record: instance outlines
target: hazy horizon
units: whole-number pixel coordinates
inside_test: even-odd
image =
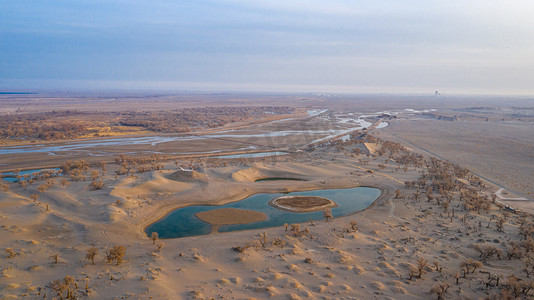
[[[164,0],[147,3],[140,1],[58,1],[36,2],[23,0],[3,3],[0,18],[0,91],[39,90],[139,90],[185,91],[198,92],[229,92],[348,93],[432,94],[436,89],[445,95],[534,95],[534,17],[534,3],[527,1],[471,1],[456,3],[440,0],[422,4],[416,1],[382,1],[378,3],[371,1],[295,1],[275,2],[231,0],[220,1],[180,2]]]

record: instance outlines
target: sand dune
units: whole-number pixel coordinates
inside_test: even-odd
[[[182,168],[167,176],[167,178],[174,181],[183,182],[200,182],[207,183],[208,179],[207,175],[202,173],[195,170],[190,170]]]
[[[259,179],[270,178],[296,178],[304,180],[309,177],[302,173],[295,172],[287,170],[280,170],[269,168],[263,165],[259,165],[244,169],[234,172],[231,176],[234,181],[239,182],[253,182]]]
[[[518,228],[520,221],[518,215],[508,215],[502,232],[495,230],[495,223],[504,213],[492,205],[488,212],[463,211],[458,195],[454,194],[450,206],[455,208],[456,215],[451,219],[444,210],[437,196],[432,200],[414,198],[415,189],[405,189],[401,182],[419,177],[423,167],[411,167],[404,171],[396,170],[392,161],[378,173],[368,173],[355,166],[358,160],[341,152],[326,149],[311,161],[270,164],[255,162],[185,171],[168,162],[165,169],[114,178],[111,171],[103,178],[105,184],[102,190],[90,190],[88,182],[70,182],[69,186],[53,185],[34,202],[29,196],[35,192],[35,185],[25,188],[11,183],[8,192],[0,192],[0,228],[3,251],[0,285],[0,298],[9,298],[55,296],[49,283],[71,274],[78,285],[76,292],[79,297],[108,298],[204,299],[211,298],[338,299],[342,298],[427,299],[435,297],[429,290],[438,283],[449,283],[447,298],[474,298],[497,291],[485,287],[486,273],[470,273],[456,285],[454,275],[461,270],[460,263],[467,259],[480,259],[472,244],[481,243],[495,245],[504,251],[508,237],[519,241]],[[194,204],[219,204],[239,200],[252,194],[297,191],[324,188],[344,188],[360,186],[378,186],[384,193],[373,205],[361,212],[329,222],[318,221],[299,224],[300,233],[281,227],[166,240],[150,240],[143,231],[144,227],[176,208]],[[507,276],[522,266],[520,259],[502,260],[491,258],[479,270],[500,275],[504,283]],[[105,252],[118,245],[126,246],[124,260],[120,265],[104,260]],[[283,177],[301,178],[307,181],[276,181],[254,182],[258,178]],[[411,274],[421,258],[428,261],[420,278]],[[385,158],[371,158],[365,169],[377,170]],[[98,249],[94,265],[85,256],[91,246]],[[212,223],[220,224],[234,222],[223,216]],[[493,188],[489,186],[480,193],[491,195]],[[401,191],[403,197],[394,197],[397,189]],[[441,266],[441,271],[435,269],[434,262]]]

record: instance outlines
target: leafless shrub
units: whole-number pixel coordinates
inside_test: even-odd
[[[115,260],[116,261],[116,265],[119,265],[122,261],[126,253],[126,247],[124,246],[114,246],[113,248],[106,250],[106,260],[110,263],[114,261]]]
[[[38,191],[42,193],[43,192],[49,189],[49,186],[46,184],[42,184],[38,186],[37,189]]]
[[[51,255],[50,258],[52,259],[54,264],[57,264],[59,260],[59,254],[53,254],[55,255]]]
[[[86,258],[91,261],[93,265],[95,264],[94,259],[98,253],[98,248],[94,247],[92,247],[88,249],[86,253]]]
[[[510,275],[507,279],[503,285],[503,290],[512,295],[516,298],[520,298],[523,294],[525,298],[529,297],[530,290],[531,291],[534,287],[534,281],[528,280],[522,280],[514,275]]]
[[[333,219],[331,208],[325,208],[323,211],[323,217],[324,217],[326,222],[328,222],[332,217]]]
[[[419,257],[417,261],[417,276],[418,278],[422,278],[422,276],[425,272],[425,270],[424,270],[428,263],[428,260],[424,259],[423,257]]]
[[[103,188],[104,184],[103,180],[93,180],[90,185],[90,187],[94,189],[95,190],[99,190]]]
[[[151,234],[151,238],[153,242],[153,244],[154,246],[156,242],[159,238],[159,236],[157,232],[152,232]]]
[[[70,276],[71,275],[66,275],[63,279],[59,279],[54,281],[50,284],[50,288],[57,293],[57,297],[59,297],[59,299],[64,299],[62,294],[66,291],[67,293],[65,299],[74,299],[78,299],[77,298],[74,294],[77,288],[77,284],[75,281],[74,277]]]
[[[503,232],[503,227],[505,220],[502,216],[501,218],[499,218],[496,222],[496,228],[498,232]]]
[[[286,240],[283,239],[279,237],[277,237],[273,240],[272,244],[281,248],[285,247],[286,243]]]
[[[507,257],[510,261],[513,258],[521,259],[523,256],[523,252],[518,244],[511,240],[510,245],[507,249]]]
[[[440,273],[442,272],[443,267],[441,266],[440,265],[438,261],[433,261],[433,265],[436,271]]]
[[[460,263],[460,266],[463,272],[463,277],[466,278],[467,274],[472,273],[474,273],[476,269],[481,267],[483,266],[482,262],[475,260],[468,258],[470,259],[465,260]]]
[[[17,254],[13,249],[9,248],[5,248],[5,251],[7,255],[7,258],[12,258]]]
[[[95,169],[91,170],[91,175],[92,181],[95,181],[100,175],[98,171],[99,170],[93,170]]]
[[[482,261],[486,261],[492,257],[495,256],[500,260],[503,255],[503,254],[502,250],[496,248],[496,247],[489,245],[481,245],[475,244],[473,248],[479,252],[479,257],[480,257]]]
[[[436,294],[438,300],[442,300],[443,299],[443,295],[446,293],[450,286],[449,284],[445,282],[441,282],[436,285],[433,286],[430,291],[431,294]]]
[[[265,248],[266,245],[268,240],[267,235],[265,232],[261,232],[263,233],[260,233],[259,239],[258,239],[260,243],[262,248]]]
[[[358,229],[358,225],[357,221],[353,220],[351,220],[350,224],[353,231],[359,230]]]
[[[291,231],[294,235],[294,236],[298,237],[300,234],[300,225],[298,224],[291,224]]]

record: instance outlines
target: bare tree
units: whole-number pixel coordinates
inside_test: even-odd
[[[294,235],[294,236],[298,237],[300,234],[300,225],[298,224],[291,224],[291,230]]]
[[[354,231],[358,230],[358,224],[356,220],[351,220],[350,224],[353,231],[354,229]]]
[[[103,180],[93,180],[90,185],[90,187],[91,187],[95,190],[99,190],[103,188],[104,184]]]
[[[53,254],[55,255],[51,255],[50,257],[54,262],[54,264],[57,264],[59,259],[59,254]]]
[[[116,264],[119,265],[124,257],[126,253],[126,247],[124,246],[114,246],[113,248],[106,250],[106,258],[108,262],[112,262],[112,261],[116,260]]]
[[[74,291],[73,290],[71,286],[71,285],[75,285],[74,287],[76,287],[75,282],[75,280],[72,276],[68,275],[66,275],[64,279],[65,284],[67,291],[67,299],[74,299],[73,294]]]
[[[466,278],[466,275],[470,273],[474,273],[476,269],[481,267],[483,266],[482,262],[475,260],[468,258],[470,259],[465,260],[461,262],[460,266],[462,269],[463,273],[463,277]]]
[[[417,269],[418,273],[417,276],[418,278],[422,278],[422,276],[425,272],[424,268],[427,266],[428,260],[424,259],[423,257],[419,257],[417,261]]]
[[[433,265],[435,268],[437,272],[441,273],[443,268],[444,267],[441,267],[438,261],[433,261]]]
[[[39,197],[39,195],[37,194],[31,194],[30,196],[33,200],[35,203]]]
[[[94,259],[96,255],[97,255],[99,250],[95,247],[92,247],[87,250],[86,257],[87,259],[91,260],[91,261],[93,265],[95,264]]]
[[[333,219],[331,208],[325,208],[323,211],[323,216],[325,219],[327,223],[332,217]]]
[[[62,300],[63,299],[63,292],[67,289],[67,285],[65,284],[64,280],[59,279],[55,280],[50,284],[51,289],[57,292],[57,297]]]
[[[443,298],[443,296],[447,291],[450,286],[449,284],[445,282],[442,282],[438,284],[432,287],[432,288],[430,291],[431,294],[436,294],[438,300],[442,300]]]
[[[94,168],[91,172],[91,177],[94,182],[99,176],[99,174],[98,170],[94,170]]]
[[[505,221],[506,220],[502,217],[500,217],[496,222],[497,231],[499,232],[503,232],[503,225]]]
[[[157,232],[152,232],[151,234],[151,238],[153,242],[153,244],[154,246],[156,242],[159,238],[159,236]]]

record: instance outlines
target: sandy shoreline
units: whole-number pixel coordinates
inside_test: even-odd
[[[303,212],[307,212],[318,211],[337,206],[337,204],[331,200],[325,198],[314,196],[281,196],[276,198],[269,201],[267,204],[278,209],[296,213]],[[302,202],[304,203],[294,203],[298,201]]]
[[[140,220],[140,223],[134,225],[140,230],[135,230],[142,234],[138,237],[146,236],[146,228],[164,218],[176,210],[185,207],[198,205],[215,206],[219,206],[230,203],[238,202],[255,194],[266,193],[279,193],[283,191],[279,191],[260,189],[256,191],[240,194],[232,199],[216,200],[211,201],[210,204],[202,203],[190,203],[182,205],[175,204],[171,204],[161,207],[151,215],[146,215],[144,219]],[[367,187],[380,189],[381,193],[376,200],[367,207],[361,210],[352,213],[346,216],[353,215],[368,209],[387,196],[391,195],[396,188],[389,185],[377,186],[372,186],[368,183],[356,184],[352,181],[345,184],[341,183],[333,184],[326,187],[298,188],[292,189],[288,192],[294,192],[310,191],[322,189],[347,189],[359,187]],[[284,188],[285,193],[289,191]]]

